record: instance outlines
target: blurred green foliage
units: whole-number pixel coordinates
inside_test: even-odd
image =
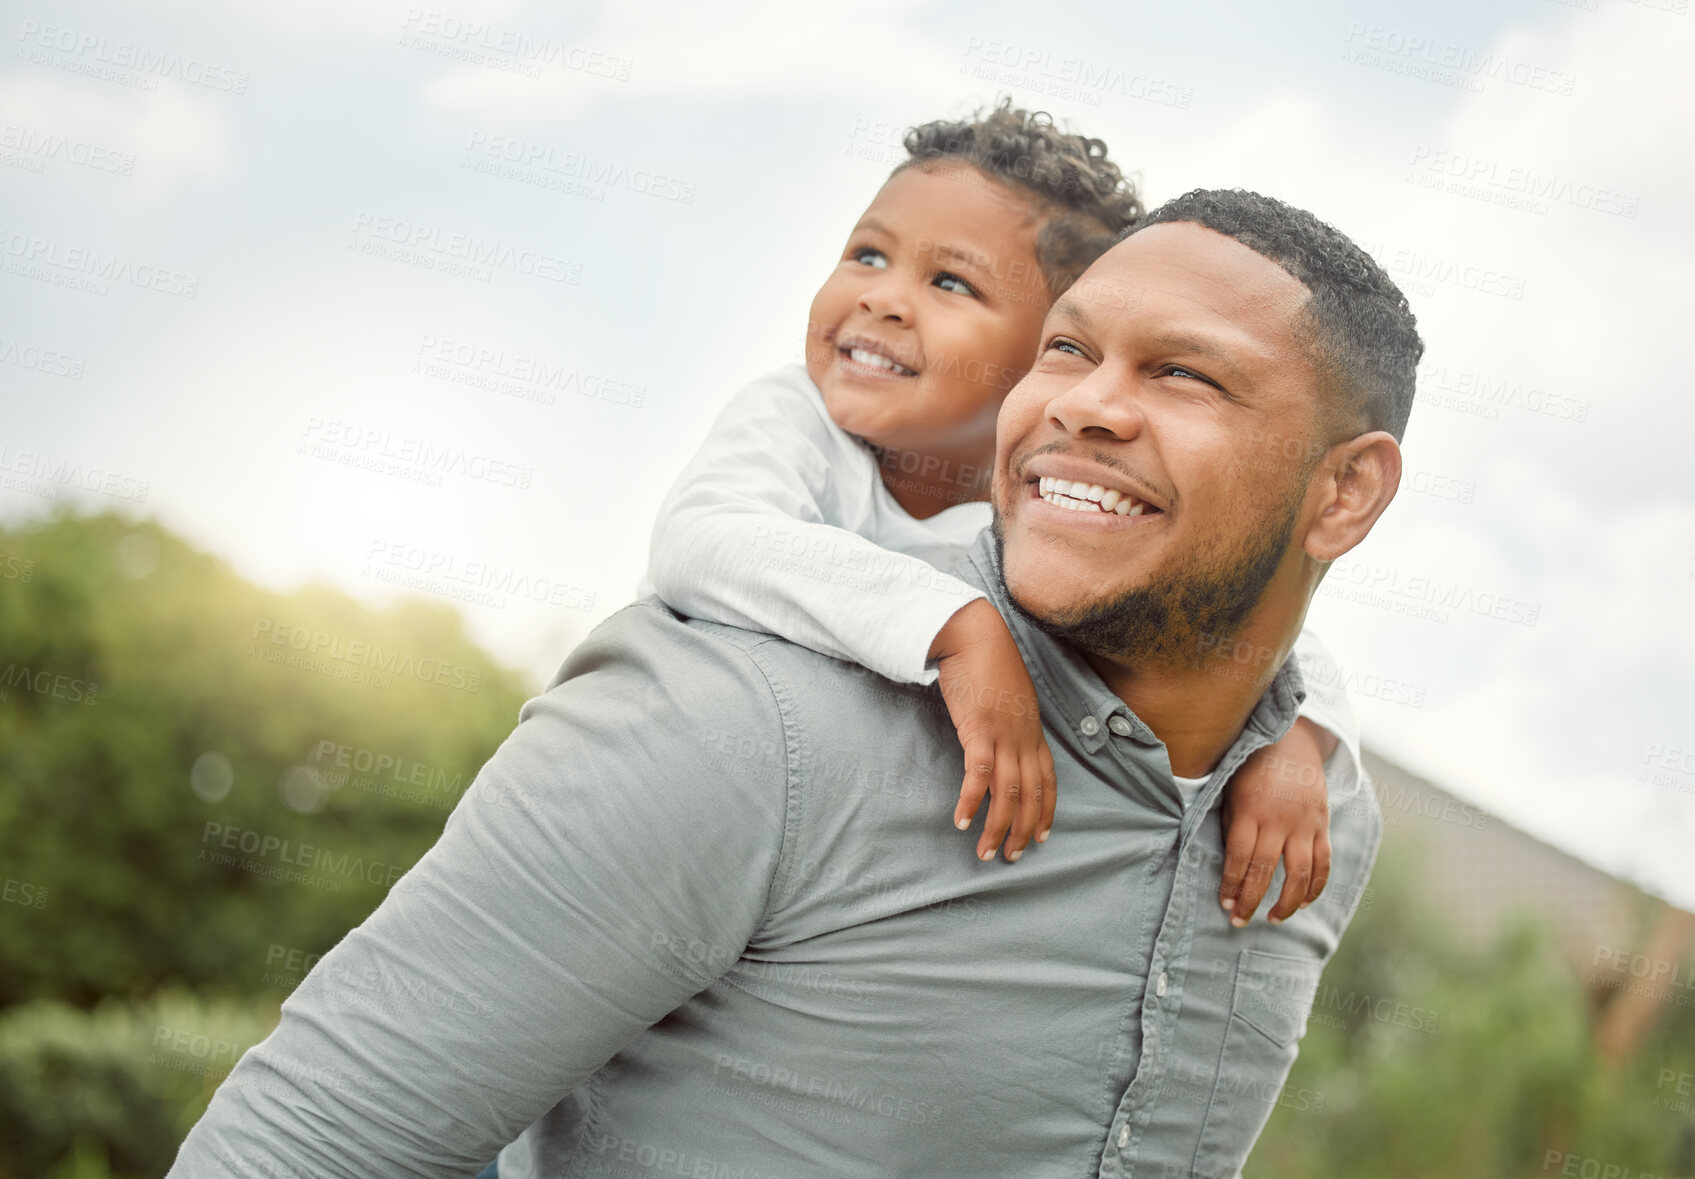
[[[381,611],[322,587],[283,596],[254,587],[217,560],[154,525],[105,516],[61,516],[0,532],[0,884],[0,1007],[46,997],[85,1007],[106,996],[146,997],[162,984],[280,996],[291,981],[286,954],[322,954],[382,900],[392,867],[405,870],[434,842],[454,801],[512,726],[525,694],[517,679],[473,644],[449,607],[410,601]],[[301,869],[311,884],[267,877],[303,844],[332,854],[326,870]],[[347,754],[347,782],[335,787],[337,752],[322,752],[325,742]],[[239,853],[242,837],[277,842],[255,854]],[[296,642],[306,645],[314,666],[289,666]],[[381,687],[337,675],[381,676]],[[368,754],[372,773],[351,771]]]
[[[164,1175],[181,1142],[241,1052],[267,1035],[276,1022],[276,1003],[250,1000],[203,1001],[177,989],[166,989],[145,1002],[108,998],[90,1012],[51,1000],[38,1000],[0,1012],[0,1174],[71,1179]]]
[[[1670,1178],[1691,1173],[1692,1122],[1662,1072],[1695,1073],[1695,1010],[1673,1006],[1662,1013],[1642,1051],[1616,1071],[1603,1067],[1593,1051],[1595,999],[1545,927],[1524,923],[1511,928],[1484,952],[1462,952],[1419,900],[1416,864],[1386,848],[1372,876],[1372,906],[1359,912],[1326,971],[1286,1092],[1323,1094],[1323,1101],[1280,1102],[1244,1170],[1244,1179],[1344,1176],[1353,1179],[1499,1179],[1503,1176],[1609,1175],[1612,1179]],[[1322,1105],[1319,1114],[1298,1107]]]
[[[470,642],[450,608],[413,602],[378,611],[322,587],[286,596],[263,591],[158,527],[109,516],[60,516],[0,533],[0,1179],[123,1179],[160,1175],[235,1057],[274,1026],[278,1004],[311,964],[383,899],[390,869],[405,870],[434,841],[454,801],[515,722],[523,687]],[[1496,1179],[1500,1176],[1695,1174],[1688,1104],[1664,1078],[1695,1073],[1695,1010],[1665,1011],[1647,1049],[1616,1073],[1598,1066],[1592,1048],[1595,999],[1543,929],[1519,927],[1482,953],[1460,951],[1418,899],[1416,867],[1386,850],[1364,907],[1327,972],[1287,1091],[1321,1096],[1279,1105],[1246,1168],[1246,1179]],[[326,850],[293,882],[265,874],[283,855],[224,850],[228,834]]]

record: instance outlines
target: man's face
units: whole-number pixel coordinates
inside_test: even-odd
[[[1040,220],[1030,201],[970,166],[948,161],[929,168],[908,168],[887,181],[853,230],[838,263],[812,301],[805,361],[834,421],[844,429],[883,447],[934,453],[972,454],[981,463],[993,452],[997,411],[1011,386],[1027,371],[1050,299],[1034,254]]]
[[[1239,630],[1276,574],[1296,557],[1312,458],[1324,449],[1318,436],[1318,378],[1296,332],[1309,291],[1298,280],[1244,244],[1198,225],[1178,222],[1142,230],[1101,257],[1047,315],[1036,365],[1008,397],[1000,414],[994,496],[1005,583],[1015,603],[1051,632],[1096,653],[1187,664]]]

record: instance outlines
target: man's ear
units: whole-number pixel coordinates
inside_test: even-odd
[[[1402,472],[1401,452],[1393,436],[1383,431],[1371,431],[1336,445],[1319,465],[1316,475],[1320,497],[1319,510],[1302,543],[1305,553],[1315,561],[1328,563],[1349,551],[1364,539],[1397,492]]]

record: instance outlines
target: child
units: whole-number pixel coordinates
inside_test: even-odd
[[[1058,132],[1046,115],[1015,110],[1007,100],[972,122],[931,122],[906,136],[910,159],[895,169],[854,229],[838,264],[812,301],[803,366],[793,364],[754,382],[730,401],[658,510],[647,585],[680,613],[772,633],[904,683],[939,683],[965,755],[966,774],[954,818],[968,828],[986,794],[991,800],[977,854],[991,860],[1004,837],[1008,862],[1048,836],[1055,814],[1054,770],[1035,705],[1035,690],[1004,620],[982,593],[935,568],[969,544],[990,518],[986,502],[999,405],[1034,360],[1042,321],[1052,301],[1144,211],[1100,141]],[[1239,927],[1252,916],[1282,856],[1286,885],[1269,919],[1279,921],[1318,897],[1329,869],[1328,802],[1323,765],[1341,739],[1356,754],[1351,717],[1324,709],[1314,694],[1293,731],[1246,763],[1226,788],[1227,851],[1220,900]],[[1329,663],[1327,655],[1303,634],[1302,657]],[[1187,799],[1204,781],[1177,779]]]

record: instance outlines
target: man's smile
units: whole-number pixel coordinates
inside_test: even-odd
[[[1139,526],[1165,514],[1154,493],[1139,485],[1139,481],[1116,471],[1058,454],[1043,454],[1032,459],[1023,469],[1027,500],[1037,505],[1035,520],[1072,526],[1122,528]]]

